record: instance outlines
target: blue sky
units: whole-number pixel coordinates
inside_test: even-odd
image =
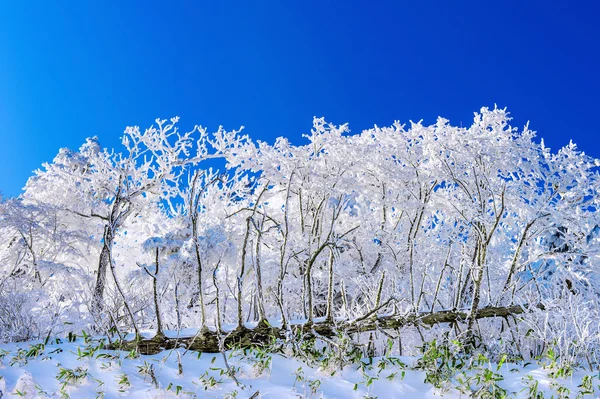
[[[0,191],[9,196],[18,194],[33,170],[54,157],[60,147],[78,148],[86,137],[98,135],[102,145],[115,148],[126,125],[148,126],[158,117],[180,116],[182,128],[200,124],[215,130],[219,124],[231,129],[244,125],[251,137],[271,142],[283,134],[296,144],[302,143],[301,134],[309,132],[315,114],[335,123],[349,122],[352,132],[411,119],[432,123],[439,114],[455,124],[470,124],[473,112],[484,106],[507,106],[519,127],[528,121],[553,150],[573,139],[585,152],[600,158],[598,112],[600,105],[600,31],[598,2],[518,1],[472,2],[427,1],[359,2],[349,1],[209,2],[83,2],[13,1],[0,4]]]

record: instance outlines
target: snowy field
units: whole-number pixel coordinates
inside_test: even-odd
[[[520,365],[505,363],[500,366],[484,362],[466,373],[458,372],[447,389],[439,389],[426,382],[427,372],[415,369],[417,357],[379,357],[345,366],[341,372],[337,366],[310,365],[298,359],[279,354],[273,355],[239,350],[226,352],[227,366],[223,354],[198,353],[181,349],[145,356],[127,352],[102,350],[97,342],[79,337],[72,342],[55,342],[44,345],[40,341],[0,345],[0,398],[257,398],[462,398],[472,397],[466,390],[469,384],[472,391],[492,380],[507,393],[492,390],[491,396],[486,393],[479,397],[510,397],[525,398],[534,397],[595,398],[600,391],[598,374],[576,369],[571,376],[563,376],[543,362]]]

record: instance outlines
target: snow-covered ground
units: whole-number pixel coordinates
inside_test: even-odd
[[[0,345],[0,398],[167,398],[341,398],[468,398],[468,394],[453,389],[442,391],[425,382],[426,372],[413,369],[417,358],[407,357],[395,358],[377,357],[369,364],[347,366],[341,371],[335,367],[311,366],[298,359],[278,354],[273,355],[239,351],[226,352],[227,363],[234,371],[235,379],[230,376],[223,354],[210,354],[181,350],[165,351],[156,355],[146,356],[125,352],[98,350],[96,340],[86,344],[81,337],[74,342],[56,342],[43,346],[38,342]],[[544,393],[544,397],[596,398],[600,392],[598,373],[591,373],[583,370],[575,371],[571,377],[551,377],[549,369],[537,364],[516,365],[506,363],[498,369],[496,365],[489,365],[489,369],[503,376],[496,384],[508,391],[510,397],[528,398],[534,396],[536,390]],[[591,383],[595,393],[588,389],[584,396],[577,395],[586,392],[585,385]],[[476,371],[470,371],[471,381],[476,381]]]

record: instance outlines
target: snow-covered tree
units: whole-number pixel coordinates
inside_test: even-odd
[[[101,148],[96,138],[90,139],[76,152],[62,149],[52,163],[44,164],[44,170],[38,170],[25,187],[24,199],[31,202],[51,203],[83,218],[95,220],[96,236],[101,246],[93,295],[93,309],[101,310],[107,269],[111,264],[112,246],[119,229],[131,215],[136,213],[148,198],[163,202],[172,207],[171,201],[177,196],[178,181],[188,168],[208,159],[216,157],[238,144],[240,139],[235,132],[226,132],[221,129],[210,139],[205,129],[195,127],[191,132],[181,133],[176,125],[178,118],[172,118],[169,122],[157,119],[156,125],[142,132],[138,127],[130,127],[125,130],[122,140],[125,149],[123,153]]]
[[[590,314],[599,314],[594,304],[598,300],[599,163],[570,144],[552,153],[527,126],[521,130],[510,126],[507,110],[482,108],[470,127],[455,127],[442,117],[431,126],[415,123],[378,127],[351,135],[347,125],[336,126],[316,117],[304,145],[293,145],[283,137],[270,144],[219,129],[213,136],[200,127],[183,134],[176,129],[177,118],[143,131],[128,127],[123,138],[123,152],[101,148],[96,139],[89,139],[77,152],[64,149],[29,180],[21,198],[4,202],[3,236],[9,245],[1,249],[3,277],[18,269],[33,284],[41,284],[49,277],[44,260],[64,264],[78,258],[81,269],[97,273],[91,290],[97,322],[102,308],[113,317],[109,324],[121,328],[156,327],[162,329],[196,326],[208,337],[213,326],[220,330],[227,324],[236,324],[241,335],[250,320],[263,327],[278,319],[284,331],[296,320],[305,320],[306,329],[362,331],[451,321],[452,333],[486,340],[509,325],[508,315],[526,312],[527,321],[535,320],[541,312],[563,317],[550,323],[554,336],[560,336],[574,301]],[[227,164],[222,172],[203,167],[205,160],[223,156]],[[520,348],[532,337],[524,331],[513,333],[510,341]],[[114,278],[108,296],[105,292],[107,269]],[[600,341],[588,334],[585,342],[600,350]],[[450,331],[447,324],[433,328],[430,333]],[[506,319],[478,320],[501,313]]]

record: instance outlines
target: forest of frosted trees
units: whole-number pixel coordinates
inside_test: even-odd
[[[461,340],[490,354],[506,353],[523,358],[535,357],[551,347],[573,363],[596,365],[600,357],[599,267],[600,232],[598,163],[570,144],[556,151],[548,148],[531,130],[510,127],[507,110],[482,108],[469,128],[455,127],[442,117],[430,126],[398,123],[350,134],[346,125],[334,126],[318,118],[300,146],[280,137],[273,145],[253,140],[239,131],[178,130],[178,118],[158,121],[145,131],[133,126],[125,130],[120,149],[102,148],[100,139],[90,138],[77,150],[63,149],[28,180],[20,197],[0,201],[0,342],[29,340],[83,329],[118,340],[130,332],[155,331],[154,345],[173,345],[162,333],[189,328],[200,329],[194,342],[206,350],[218,350],[228,341],[301,340],[310,335],[333,345],[347,337],[366,352],[377,353],[385,341],[392,337],[395,352],[409,354],[431,338]]]

